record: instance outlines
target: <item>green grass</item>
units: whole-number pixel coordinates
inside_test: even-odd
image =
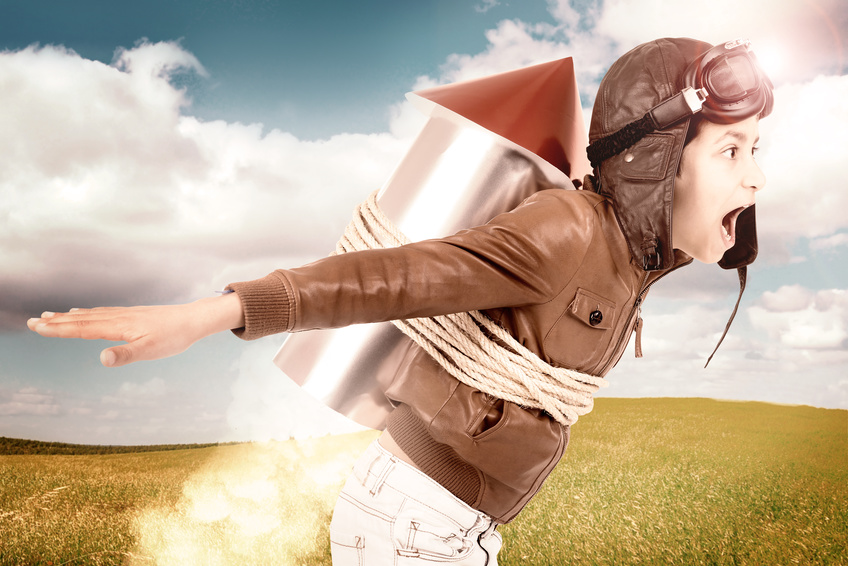
[[[566,457],[518,519],[501,528],[506,543],[499,559],[502,565],[571,565],[700,564],[711,565],[848,564],[848,411],[689,399],[598,399],[595,410],[575,424]],[[356,455],[375,437],[374,432],[308,441],[234,445],[133,454],[0,456],[0,565],[92,564],[172,565],[330,564],[327,531],[335,495]]]
[[[85,445],[54,442],[48,442],[0,437],[0,456],[5,455],[96,455],[167,451],[172,450],[182,450],[213,447],[220,444],[160,445],[131,446],[97,445]]]

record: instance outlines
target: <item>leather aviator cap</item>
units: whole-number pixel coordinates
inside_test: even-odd
[[[633,258],[647,271],[669,269],[673,263],[672,220],[674,184],[691,118],[691,115],[661,130],[652,131],[619,153],[607,158],[596,166],[595,173],[599,181],[598,192],[612,199],[617,218],[628,241]],[[616,61],[610,68],[601,82],[592,115],[589,134],[590,143],[594,143],[641,119],[661,103],[680,93],[686,85],[684,77],[689,66],[713,48],[709,43],[686,38],[664,38],[637,46]],[[742,213],[737,222],[737,239],[735,245],[725,253],[718,265],[726,269],[743,267],[753,262],[757,254],[755,207],[751,206]],[[763,117],[771,110],[771,84],[763,84],[768,102],[757,108]]]

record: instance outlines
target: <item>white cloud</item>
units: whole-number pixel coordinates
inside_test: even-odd
[[[775,2],[771,0],[751,0],[744,2],[733,0],[716,0],[693,9],[692,4],[663,0],[606,0],[597,21],[596,33],[607,35],[617,40],[625,50],[640,43],[662,37],[692,37],[715,44],[740,37],[749,38],[767,51],[779,51],[782,56],[781,75],[772,77],[781,82],[785,75],[802,76],[805,81],[821,73],[831,73],[839,69],[842,45],[846,23],[846,15],[840,0],[820,0],[814,7],[808,2],[797,0]]]
[[[575,70],[581,94],[585,99],[592,102],[601,76],[616,54],[614,43],[607,37],[571,27],[570,22],[559,26],[544,24],[530,24],[516,20],[504,20],[494,29],[487,32],[486,36],[489,43],[485,51],[474,55],[451,55],[443,66],[440,82],[451,82],[478,77],[566,57],[574,57]]]
[[[836,380],[826,385],[825,394],[835,401],[835,404],[830,406],[843,407],[848,407],[848,379],[839,379],[841,380]]]
[[[477,54],[450,55],[437,78],[421,77],[417,88],[478,77],[561,57],[573,56],[583,99],[592,102],[599,77],[614,59],[639,42],[666,36],[692,36],[716,43],[739,35],[751,37],[773,53],[783,51],[803,60],[786,57],[775,94],[775,110],[761,125],[761,163],[769,182],[759,196],[758,217],[762,262],[789,263],[796,261],[789,247],[800,238],[820,238],[819,246],[840,245],[845,236],[833,236],[848,227],[848,221],[842,211],[848,210],[848,192],[835,189],[834,180],[845,176],[844,148],[848,146],[848,106],[842,103],[848,96],[848,76],[814,76],[811,61],[834,61],[834,30],[846,25],[846,13],[832,1],[824,2],[816,12],[803,3],[757,1],[742,5],[726,0],[703,10],[693,19],[691,8],[661,0],[646,0],[642,2],[615,1],[575,8],[571,1],[549,1],[550,10],[559,25],[534,24],[506,19],[487,32],[488,48]],[[821,69],[837,69],[833,64]],[[807,81],[787,83],[788,79]]]
[[[500,5],[500,2],[497,0],[483,0],[474,6],[475,11],[479,13],[485,13],[495,7]]]
[[[842,247],[848,246],[848,234],[844,233],[839,233],[832,236],[813,239],[810,243],[810,249],[817,251],[832,251]]]
[[[0,140],[0,150],[9,158],[0,163],[0,212],[7,220],[0,229],[0,281],[13,311],[0,314],[3,324],[18,326],[32,313],[47,308],[194,299],[235,279],[255,278],[269,270],[325,255],[341,232],[355,203],[383,183],[423,121],[406,103],[397,104],[391,133],[369,135],[340,134],[327,140],[307,143],[281,131],[264,132],[262,126],[200,121],[192,117],[185,93],[168,83],[175,72],[206,73],[199,61],[176,43],[166,42],[119,50],[112,66],[84,59],[60,47],[30,48],[0,55],[0,72],[11,79],[1,83],[0,127],[8,134]],[[799,236],[826,238],[845,225],[837,211],[844,209],[844,191],[832,191],[809,203],[799,223],[796,204],[804,186],[826,187],[842,165],[834,153],[844,146],[847,127],[832,127],[828,132],[810,124],[846,124],[845,109],[838,104],[848,83],[844,76],[778,89],[778,111],[764,123],[764,163],[771,180],[763,195],[760,218],[764,253]],[[578,13],[568,4],[550,4],[561,26],[537,25],[507,19],[488,32],[489,47],[476,55],[451,55],[438,78],[422,77],[418,86],[465,79],[569,55],[575,56],[585,97],[592,98],[598,74],[612,61],[615,42],[622,40],[620,27],[608,36],[581,28],[579,19],[606,18],[620,8],[614,2],[595,15],[593,7]],[[797,144],[800,137],[818,140],[827,135],[827,151],[815,143]],[[33,296],[50,297],[50,306]]]
[[[127,382],[122,383],[114,395],[107,395],[102,398],[102,403],[106,405],[120,405],[125,407],[146,406],[152,406],[169,394],[169,389],[165,381],[159,377],[155,377],[143,383]]]
[[[844,378],[848,357],[846,290],[815,291],[798,286],[787,286],[765,295],[752,307],[742,307],[729,333],[708,367],[704,368],[707,357],[715,346],[730,312],[729,306],[723,300],[693,305],[678,300],[648,301],[643,309],[643,358],[635,359],[633,338],[619,364],[608,377],[612,386],[599,392],[601,396],[624,397],[702,397],[807,404],[821,407],[848,408],[848,388]]]
[[[764,190],[758,197],[758,216],[762,239],[789,242],[801,237],[812,238],[826,238],[848,227],[848,219],[843,212],[848,209],[848,196],[836,180],[845,177],[845,149],[848,145],[848,107],[843,103],[848,93],[848,76],[830,77],[821,76],[808,83],[781,87],[775,91],[775,110],[773,115],[762,121],[761,128],[765,155],[762,160],[762,166],[769,180]]]
[[[0,149],[4,156],[0,166],[0,244],[0,281],[7,298],[0,321],[16,325],[37,310],[112,303],[188,300],[206,295],[230,281],[214,279],[217,274],[245,278],[237,274],[241,264],[255,278],[254,262],[263,259],[266,272],[292,259],[314,258],[329,252],[350,217],[352,206],[383,183],[409,143],[390,134],[366,135],[339,134],[327,140],[304,142],[280,131],[264,132],[261,126],[201,121],[183,113],[190,107],[184,93],[168,81],[175,72],[205,73],[197,59],[172,41],[119,50],[114,66],[87,60],[59,46],[0,53],[0,96],[5,101],[0,110]],[[54,307],[34,304],[33,296],[49,297]]]
[[[121,413],[118,411],[113,409],[107,411],[104,413],[97,416],[96,418],[101,421],[116,421],[121,417]]]
[[[548,6],[549,12],[558,23],[568,29],[573,29],[577,27],[581,18],[580,12],[572,6],[573,2],[569,0],[548,0]]]
[[[770,338],[789,348],[801,350],[835,350],[845,353],[848,349],[848,292],[840,289],[824,290],[813,292],[796,285],[782,287],[773,293],[765,293],[759,304],[748,309],[748,314],[754,326],[767,332]],[[844,358],[837,353],[837,359]]]
[[[5,291],[0,323],[22,328],[24,318],[45,308],[189,300],[235,280],[247,279],[327,253],[346,224],[353,204],[383,183],[424,121],[407,103],[398,103],[389,133],[368,136],[344,134],[309,143],[282,131],[266,131],[261,125],[200,121],[191,115],[190,99],[170,81],[175,73],[206,74],[202,64],[178,43],[143,43],[117,52],[113,66],[90,61],[57,46],[0,53],[0,129],[0,218],[0,286]],[[583,100],[592,102],[600,74],[630,45],[664,35],[692,35],[719,42],[740,31],[764,46],[768,29],[798,28],[782,34],[786,52],[807,55],[802,73],[797,59],[787,58],[783,69],[804,81],[779,86],[775,114],[763,122],[763,165],[770,180],[758,206],[762,255],[788,262],[793,256],[783,246],[799,238],[813,238],[813,250],[844,246],[846,195],[832,188],[845,176],[846,77],[813,77],[815,69],[832,69],[831,34],[804,30],[807,2],[769,3],[755,15],[744,6],[713,5],[698,18],[684,17],[679,3],[610,1],[577,8],[562,0],[548,2],[558,26],[506,20],[487,33],[488,46],[480,53],[449,56],[437,77],[421,77],[415,88],[480,76],[567,56],[575,56]],[[846,324],[844,295],[787,287],[761,299],[747,321],[743,310],[708,373],[700,370],[731,312],[727,302],[736,289],[734,276],[712,266],[693,266],[663,282],[652,294],[705,302],[667,315],[659,300],[657,311],[645,310],[644,360],[632,360],[632,348],[613,375],[613,392],[648,395],[701,394],[728,398],[811,399],[822,406],[848,403],[848,387],[839,379],[848,360],[844,346]],[[340,429],[270,363],[278,344],[250,345],[241,358],[228,415],[233,438],[283,438]],[[152,380],[126,384],[97,402],[77,401],[68,411],[86,418],[101,414],[110,424],[92,438],[142,442],[164,441],[169,427],[186,429],[222,418],[191,408],[170,382]],[[49,414],[60,406],[36,390],[0,398],[0,414]],[[802,371],[816,394],[792,390],[795,373]],[[121,422],[146,423],[148,433],[118,431]],[[835,0],[821,4],[827,11]]]
[[[337,414],[307,394],[275,366],[272,360],[279,346],[279,339],[268,338],[247,344],[238,362],[239,375],[232,387],[233,399],[227,411],[227,418],[232,434],[227,440],[284,440],[290,438],[302,438],[362,430],[362,427]]]
[[[133,49],[120,48],[116,50],[113,66],[134,76],[140,78],[138,87],[145,89],[156,89],[166,96],[170,96],[169,89],[163,89],[161,83],[146,81],[143,76],[167,79],[172,73],[182,70],[192,70],[205,77],[209,74],[198,59],[192,54],[182,49],[178,42],[166,42],[150,43],[146,38],[139,41]],[[149,92],[144,97],[151,96]]]
[[[26,387],[14,392],[6,393],[0,390],[0,416],[47,416],[58,415],[62,409],[56,400],[54,394],[41,392],[38,388],[30,387]]]
[[[764,292],[759,301],[762,307],[769,312],[791,312],[805,309],[814,299],[814,292],[800,285],[786,285],[774,292]]]
[[[848,144],[848,108],[843,102],[848,92],[848,76],[817,76],[841,72],[845,54],[842,40],[848,28],[848,13],[837,0],[817,2],[815,8],[803,1],[775,2],[760,0],[742,3],[731,0],[720,0],[693,11],[691,6],[667,0],[613,0],[575,10],[569,0],[551,0],[551,12],[562,24],[557,33],[575,55],[582,91],[587,100],[592,98],[596,87],[589,69],[601,69],[632,46],[660,37],[695,37],[715,44],[737,37],[749,37],[769,68],[776,85],[774,114],[762,122],[762,165],[768,179],[766,190],[759,196],[758,217],[761,245],[761,256],[764,261],[788,263],[794,260],[788,246],[799,238],[823,238],[821,245],[840,244],[841,239],[825,239],[848,226],[843,210],[848,209],[848,193],[835,188],[834,180],[845,176],[844,152]],[[500,44],[506,49],[519,42],[497,42],[501,29],[491,32],[491,52],[497,55]],[[581,32],[576,24],[581,18],[597,25],[588,33]],[[547,41],[529,41],[525,38],[522,48],[545,46]],[[593,55],[592,47],[601,55],[600,63]],[[532,26],[523,24],[527,36]]]

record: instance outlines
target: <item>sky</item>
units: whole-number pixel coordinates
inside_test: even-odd
[[[0,436],[92,444],[187,443],[314,436],[351,430],[353,425],[306,396],[271,363],[283,335],[246,343],[227,333],[209,338],[177,357],[107,370],[97,360],[104,343],[43,338],[26,331],[25,320],[44,311],[104,305],[173,304],[210,296],[230,282],[251,279],[327,255],[341,234],[354,206],[385,182],[427,120],[405,101],[405,92],[573,56],[587,119],[600,78],[616,58],[638,43],[665,36],[689,36],[715,43],[748,36],[775,83],[775,112],[761,123],[760,163],[769,181],[758,197],[760,256],[749,272],[749,286],[729,336],[707,369],[702,368],[727,321],[738,291],[735,273],[704,265],[692,265],[657,285],[643,309],[643,359],[634,358],[632,343],[599,396],[677,396],[772,402],[848,409],[848,128],[848,6],[839,0],[716,0],[707,4],[649,0],[526,0],[519,3],[494,0],[299,2],[265,0],[41,1],[0,0],[0,223]]]

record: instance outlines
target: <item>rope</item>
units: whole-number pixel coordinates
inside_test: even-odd
[[[571,425],[593,409],[593,394],[600,388],[609,385],[605,379],[568,369],[551,366],[518,342],[509,333],[479,310],[427,318],[419,318],[391,321],[402,331],[426,351],[449,373],[464,384],[496,397],[525,407],[543,409],[562,425]],[[355,209],[353,219],[336,247],[335,254],[367,249],[395,247],[411,242],[379,208],[376,191]]]

